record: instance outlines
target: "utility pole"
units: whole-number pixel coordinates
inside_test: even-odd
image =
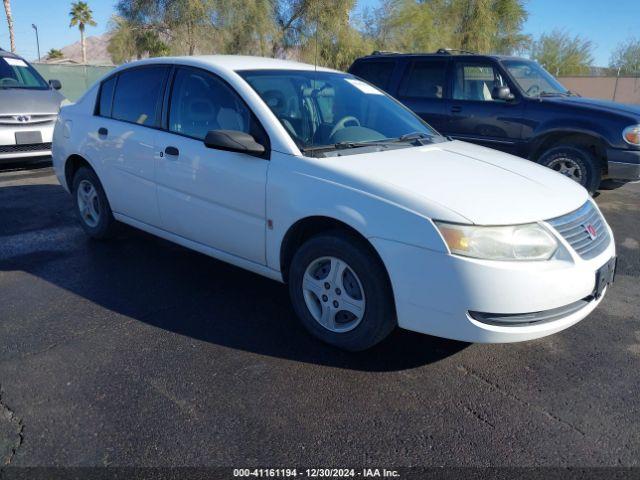
[[[38,62],[39,62],[41,58],[40,51],[39,42],[38,29],[36,25],[32,23],[32,27],[35,31],[37,46]]]

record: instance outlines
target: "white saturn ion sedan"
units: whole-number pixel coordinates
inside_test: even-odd
[[[542,337],[566,328],[586,317],[600,302],[615,273],[615,250],[612,232],[586,190],[564,176],[534,163],[488,149],[444,138],[397,101],[352,75],[289,61],[237,56],[144,59],[118,68],[92,87],[76,104],[64,107],[56,124],[53,143],[54,166],[60,183],[72,193],[82,226],[90,237],[107,238],[119,221],[229,263],[288,284],[293,308],[306,328],[321,340],[348,350],[363,350],[383,340],[396,326],[426,334],[472,342],[514,342]]]

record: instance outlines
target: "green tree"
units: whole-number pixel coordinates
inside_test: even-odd
[[[640,72],[640,39],[632,38],[624,42],[619,44],[611,56],[610,63],[610,67],[621,70],[622,72],[629,73],[636,73]]]
[[[62,51],[58,49],[53,48],[52,47],[47,54],[47,58],[48,60],[52,60],[64,58],[64,55]]]
[[[531,57],[539,63],[551,73],[556,76],[585,73],[587,73],[593,61],[593,47],[592,42],[577,35],[573,37],[561,30],[554,30],[553,32],[541,35],[539,39],[533,43],[531,51]]]
[[[159,33],[147,26],[134,24],[123,18],[118,16],[113,16],[109,24],[110,39],[107,49],[114,63],[121,63],[130,61],[134,59],[140,59],[146,56],[151,57],[161,56],[169,54],[169,48],[160,38]]]
[[[10,42],[10,46],[11,52],[15,53],[16,49],[15,42],[15,37],[13,20],[10,0],[3,0],[8,26]]]
[[[83,63],[87,64],[86,52],[85,29],[87,25],[92,26],[96,26],[97,24],[93,18],[93,13],[86,2],[82,1],[72,2],[69,14],[71,18],[70,27],[78,26],[81,37],[82,59]]]

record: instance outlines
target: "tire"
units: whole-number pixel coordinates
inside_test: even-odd
[[[93,170],[87,167],[81,167],[74,176],[72,184],[72,192],[77,213],[82,227],[86,234],[92,238],[100,240],[110,238],[115,234],[117,224],[114,218],[108,201],[101,183]]]
[[[360,351],[372,347],[384,339],[393,331],[397,324],[392,291],[385,268],[367,243],[356,237],[341,231],[334,231],[316,236],[305,242],[294,255],[289,270],[289,292],[295,312],[310,333],[324,342],[345,350]],[[313,273],[313,277],[304,277],[306,273]],[[340,272],[336,279],[334,272]],[[354,311],[363,312],[359,316]],[[322,325],[321,321],[331,326]],[[322,297],[326,294],[326,302]]]
[[[548,167],[565,175],[583,186],[593,195],[597,190],[601,181],[601,170],[600,163],[591,152],[581,147],[566,145],[560,145],[552,148],[543,153],[537,163]]]

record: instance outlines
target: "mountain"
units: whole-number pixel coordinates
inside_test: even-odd
[[[110,38],[109,32],[98,36],[90,36],[86,38],[87,63],[91,65],[114,65],[107,50]],[[50,60],[46,57],[42,60],[46,63],[82,63],[82,50],[80,41],[77,42],[60,49],[65,57],[61,59]]]

